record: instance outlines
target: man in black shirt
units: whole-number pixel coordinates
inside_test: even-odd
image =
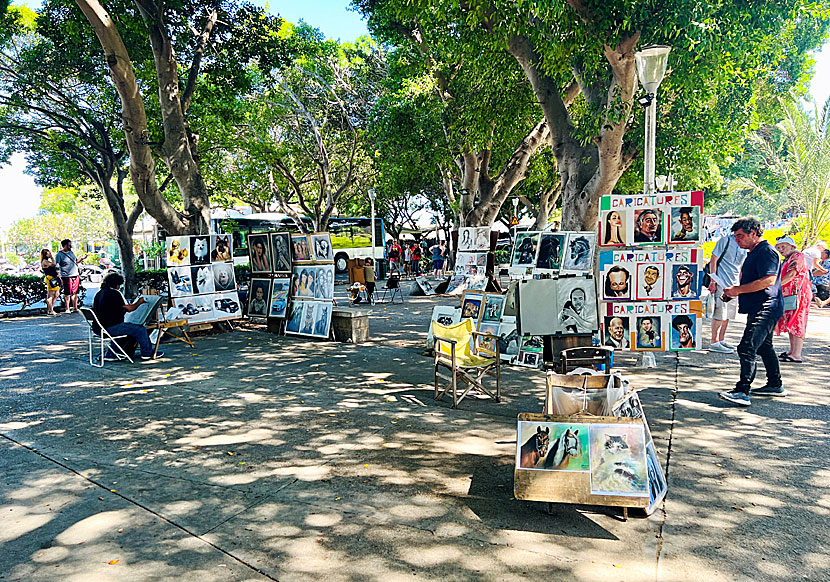
[[[134,311],[145,302],[143,297],[133,304],[128,304],[118,289],[123,285],[125,279],[117,272],[111,271],[104,277],[100,289],[94,299],[92,308],[102,326],[113,336],[129,336],[135,339],[140,347],[142,360],[148,360],[153,359],[153,348],[146,330],[142,325],[124,322],[125,313]],[[109,349],[104,359],[112,361],[118,359]],[[156,356],[156,359],[163,357],[163,353],[159,352]]]
[[[747,321],[743,336],[737,350],[741,367],[740,378],[733,391],[719,393],[720,398],[742,406],[750,406],[750,389],[756,373],[756,356],[760,354],[766,370],[767,381],[765,386],[751,390],[752,395],[784,395],[778,359],[773,348],[773,329],[783,314],[783,302],[780,279],[780,257],[771,245],[762,238],[763,230],[759,221],[750,217],[737,220],[731,229],[739,246],[749,251],[741,269],[739,285],[726,288],[723,293],[728,297],[738,297],[740,313],[747,313]]]

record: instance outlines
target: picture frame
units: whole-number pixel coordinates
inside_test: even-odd
[[[271,287],[270,299],[269,304],[268,317],[281,319],[285,319],[288,306],[289,298],[291,287],[291,279],[286,277],[284,278],[280,277],[273,279]]]
[[[252,274],[263,274],[272,273],[271,250],[270,238],[268,233],[261,233],[257,234],[251,234],[247,236],[250,269]]]
[[[270,233],[271,256],[274,273],[290,273],[292,270],[291,235],[287,232]]]
[[[331,321],[333,306],[331,302],[327,301],[305,300],[295,300],[290,303],[290,309],[287,313],[286,334],[328,339],[330,333]]]
[[[560,273],[565,274],[585,274],[593,271],[595,251],[596,251],[596,233],[589,231],[574,231],[567,233],[568,237],[563,257]]]
[[[515,466],[517,470],[540,471],[557,471],[588,472],[590,468],[589,428],[587,424],[578,423],[519,421]]]
[[[648,497],[648,484],[645,433],[641,423],[618,424],[590,423],[589,428],[590,466],[591,479],[590,488],[591,494],[598,495],[642,497]],[[617,467],[624,467],[625,478],[620,479]]]
[[[210,240],[210,261],[213,263],[233,262],[233,236],[229,233],[225,233],[221,234],[211,235]]]
[[[563,257],[567,242],[567,233],[558,233],[542,232],[539,237],[534,267],[534,272],[556,274],[562,269]]]
[[[190,265],[206,265],[211,263],[210,256],[210,247],[211,239],[210,235],[189,236],[190,250]]]
[[[506,297],[504,294],[496,293],[486,293],[485,296],[480,321],[483,322],[494,323],[498,324],[501,318]]]
[[[499,334],[499,348],[501,361],[514,362],[519,353],[521,340],[516,325],[516,316],[503,316],[499,324],[498,336]]]
[[[293,263],[307,263],[312,261],[312,259],[307,235],[303,234],[293,234],[291,237],[291,246]]]
[[[484,300],[484,292],[466,291],[463,294],[461,304],[461,318],[464,319],[468,318],[472,319],[477,323],[481,316]]]
[[[249,285],[248,302],[247,314],[249,318],[267,318],[268,314],[271,282],[271,278],[252,278]]]
[[[334,255],[330,233],[326,232],[317,232],[308,235],[309,244],[309,248],[312,260],[316,262],[333,263],[334,259]]]
[[[334,286],[334,265],[299,264],[294,267],[291,279],[291,293],[292,297],[304,299],[317,299],[330,300],[333,298]]]

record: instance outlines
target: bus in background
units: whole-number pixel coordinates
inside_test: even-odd
[[[331,217],[327,229],[331,236],[336,271],[340,273],[347,272],[347,259],[373,257],[380,259],[385,258],[385,228],[382,218],[375,218],[375,249],[372,253],[371,218],[363,217]],[[213,219],[212,232],[232,234],[234,260],[235,264],[248,264],[247,238],[249,234],[271,231],[280,231],[299,232],[293,219],[283,213],[258,213],[239,217]],[[307,231],[313,232],[311,219],[304,218]]]

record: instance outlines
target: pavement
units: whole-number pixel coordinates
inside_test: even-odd
[[[536,580],[613,581],[830,581],[829,374],[830,310],[813,310],[803,363],[783,367],[788,396],[756,399],[746,410],[718,400],[716,393],[733,385],[738,373],[737,356],[704,352],[656,354],[657,368],[637,369],[634,355],[618,355],[615,364],[639,390],[669,486],[667,499],[654,514],[622,520],[620,509],[553,504],[516,501],[512,496],[517,413],[540,411],[545,391],[542,371],[504,367],[501,403],[467,398],[456,411],[432,398],[432,360],[421,354],[432,307],[459,301],[442,297],[407,297],[404,304],[373,306],[369,343],[357,345],[305,340],[239,327],[233,332],[197,337],[195,350],[179,342],[167,344],[161,361],[109,364],[102,371],[88,366],[84,323],[80,314],[0,320],[0,561],[0,580],[53,581],[129,580],[260,581]],[[743,325],[731,324],[727,340],[736,343]]]

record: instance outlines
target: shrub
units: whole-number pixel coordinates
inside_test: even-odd
[[[167,271],[164,269],[159,269],[157,270],[147,270],[137,271],[136,274],[137,282],[139,287],[144,287],[146,286],[154,290],[160,294],[164,294],[168,293],[168,284]]]
[[[46,299],[46,287],[42,278],[37,276],[27,275],[19,276],[5,275],[0,275],[0,304],[7,306],[12,306],[22,304],[21,310],[31,305]]]

